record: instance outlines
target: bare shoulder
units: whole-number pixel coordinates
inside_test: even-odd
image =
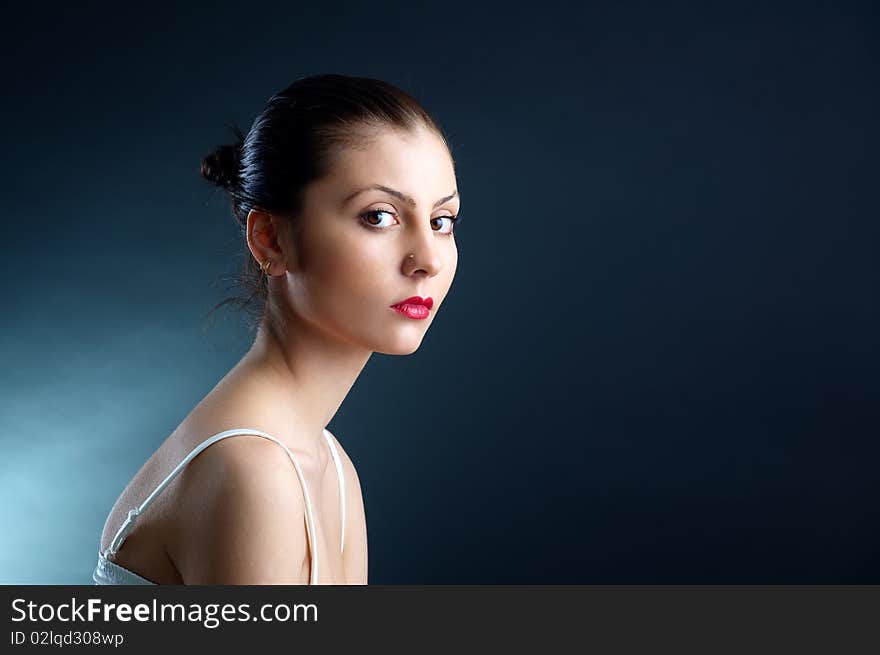
[[[285,450],[278,444],[256,435],[242,435],[214,443],[196,456],[182,472],[178,492],[177,533],[171,556],[185,584],[304,584],[308,582],[308,542],[304,525],[305,505],[300,483]]]
[[[334,435],[327,430],[337,447],[342,461],[345,480],[346,512],[343,559],[346,579],[349,584],[368,584],[368,549],[365,510],[360,480],[353,462]]]

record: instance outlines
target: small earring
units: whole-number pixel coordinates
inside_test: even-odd
[[[265,275],[269,276],[268,270],[271,265],[271,260],[267,259],[264,263],[260,265],[260,267],[262,271]]]
[[[410,258],[414,258],[415,256],[414,254],[410,254],[409,257]]]

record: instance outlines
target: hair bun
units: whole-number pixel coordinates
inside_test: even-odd
[[[201,173],[204,178],[213,183],[228,190],[235,184],[238,176],[238,166],[239,162],[237,149],[234,145],[220,145],[201,162]]]
[[[204,158],[201,164],[201,175],[207,180],[225,189],[229,190],[237,186],[239,174],[240,156],[243,138],[236,144],[226,144],[218,146],[208,156]]]

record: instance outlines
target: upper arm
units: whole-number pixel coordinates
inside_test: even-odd
[[[368,584],[368,550],[365,511],[360,481],[353,463],[334,435],[330,433],[333,438],[342,461],[345,479],[346,497],[345,544],[344,544],[343,559],[346,579],[349,584]]]
[[[308,554],[308,542],[305,523],[305,505],[302,488],[293,465],[283,448],[260,437],[235,437],[213,445],[191,462],[191,466],[213,449],[212,457],[204,459],[193,473],[204,480],[198,499],[198,507],[192,507],[182,540],[187,554],[179,568],[185,584],[228,584],[232,585],[303,584],[308,582],[307,573],[303,581],[303,570]]]

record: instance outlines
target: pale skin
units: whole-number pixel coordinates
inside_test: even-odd
[[[251,348],[200,402],[147,461],[118,498],[104,526],[101,548],[105,549],[125,518],[195,446],[211,435],[234,427],[252,428],[274,435],[294,453],[306,479],[315,521],[320,584],[368,584],[367,529],[361,487],[354,463],[334,436],[343,463],[346,486],[345,550],[340,554],[341,524],[336,469],[322,431],[330,422],[373,352],[404,355],[416,352],[452,285],[458,257],[451,219],[461,210],[453,162],[441,138],[425,128],[407,132],[384,128],[367,140],[365,148],[343,149],[329,174],[307,187],[296,247],[287,220],[255,207],[247,217],[247,246],[257,262],[271,261],[267,313]],[[158,584],[308,584],[311,562],[302,489],[291,460],[280,446],[255,434],[220,440],[196,456],[144,512],[113,561]],[[427,319],[415,320],[391,309],[391,305],[414,295],[433,298],[433,306]],[[388,191],[375,189],[353,193],[378,184],[408,195],[414,205]],[[364,218],[372,210],[384,211]]]

